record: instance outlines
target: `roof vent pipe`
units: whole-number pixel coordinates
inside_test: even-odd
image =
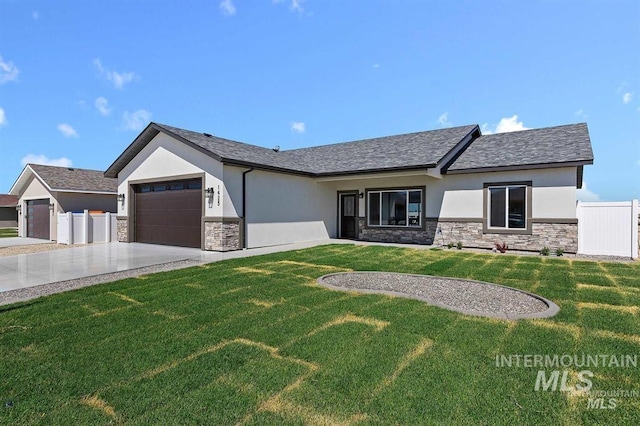
[[[278,146],[277,144],[273,149],[274,152],[279,152],[280,148],[279,144]]]
[[[204,136],[208,137],[212,137],[212,135],[208,133],[203,133]]]

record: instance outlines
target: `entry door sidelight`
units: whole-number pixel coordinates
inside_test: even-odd
[[[357,233],[357,207],[356,209],[357,198],[357,194],[340,194],[340,238],[351,239],[356,239]]]

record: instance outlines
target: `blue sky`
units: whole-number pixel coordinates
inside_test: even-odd
[[[262,146],[288,149],[474,123],[491,132],[588,122],[596,164],[585,167],[583,199],[624,200],[640,197],[640,3],[636,0],[527,1],[227,0],[162,1],[158,0],[58,1],[0,0],[0,192],[7,192],[27,161],[105,170],[151,120]]]

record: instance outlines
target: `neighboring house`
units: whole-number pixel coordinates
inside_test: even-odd
[[[332,238],[423,244],[461,242],[467,247],[493,248],[495,241],[506,242],[512,249],[537,250],[544,246],[577,252],[576,190],[581,187],[583,166],[594,161],[586,123],[482,136],[478,125],[472,125],[285,151],[272,150],[151,122],[105,172],[105,176],[118,179],[118,240],[126,242],[141,242],[192,247],[222,251]]]
[[[17,203],[17,197],[13,195],[0,194],[0,228],[13,228],[17,227],[18,220]]]
[[[105,178],[103,172],[76,168],[27,164],[10,190],[10,194],[18,197],[18,236],[57,240],[57,227],[56,214],[64,212],[81,212],[85,210],[115,212],[117,205],[117,183],[116,179]]]

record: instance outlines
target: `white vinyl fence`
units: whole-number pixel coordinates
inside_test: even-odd
[[[589,255],[603,255],[627,257],[638,259],[638,223],[639,207],[638,200],[624,202],[579,202],[577,207],[578,229],[578,253]]]
[[[109,213],[89,213],[88,209],[82,213],[74,213],[70,212],[64,213],[59,213],[57,219],[57,242],[61,244],[82,244],[117,241],[116,215]]]

